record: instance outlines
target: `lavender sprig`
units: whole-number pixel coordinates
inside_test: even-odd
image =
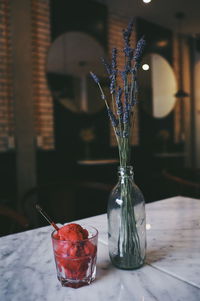
[[[121,101],[123,90],[120,88],[122,87],[119,87],[117,92],[116,99],[117,113],[119,117],[121,124],[123,121],[123,108],[122,99]]]
[[[138,42],[134,53],[134,60],[135,60],[137,64],[139,64],[142,58],[142,57],[146,43],[146,42],[143,36]]]
[[[125,81],[126,75],[126,71],[120,71],[120,74],[123,81]]]
[[[110,77],[111,80],[110,85],[110,93],[113,94],[115,93],[116,81],[117,72],[115,69],[112,73],[112,75]]]
[[[124,29],[123,31],[123,35],[125,46],[126,47],[130,47],[130,39],[133,29],[134,22],[135,22],[133,18],[129,23],[127,29]]]
[[[99,83],[99,79],[96,75],[95,73],[94,75],[94,73],[90,71],[90,74],[94,81],[98,84]]]
[[[115,93],[116,84],[117,70],[117,64],[116,60],[117,56],[117,50],[118,49],[114,48],[112,50],[112,56],[111,69],[112,67],[111,71],[110,80],[111,80],[110,85],[110,93],[113,94]]]
[[[99,87],[101,93],[101,97],[103,101],[104,99],[107,108],[108,108],[108,104],[106,98],[106,97],[100,84],[99,78],[94,73],[90,71],[90,74],[93,79],[97,84]]]
[[[130,23],[128,25],[127,29],[123,30],[124,45],[125,45],[124,49],[125,59],[125,69],[127,75],[131,70],[131,64],[133,57],[134,49],[131,48],[130,43],[130,38],[133,30],[134,20],[133,18]]]
[[[129,102],[129,95],[127,91],[125,94],[125,107],[124,112],[123,121],[125,125],[129,125],[130,121],[130,112],[131,106]]]
[[[116,60],[117,56],[117,50],[118,49],[114,48],[112,50],[112,62],[111,67],[112,65],[112,71],[116,70],[117,66]]]
[[[119,123],[119,121],[114,114],[110,108],[107,108],[108,115],[114,128],[117,128]]]
[[[117,64],[117,58],[118,52],[116,48],[112,48],[112,56],[110,64],[106,62],[104,58],[100,58],[106,69],[109,76],[110,82],[110,89],[112,109],[110,104],[108,104],[106,97],[102,88],[98,77],[92,71],[91,74],[92,77],[99,87],[101,93],[101,97],[105,102],[107,109],[108,115],[114,130],[116,137],[118,145],[120,161],[120,166],[125,166],[129,165],[131,148],[130,143],[131,131],[133,120],[134,107],[137,102],[137,74],[140,64],[146,43],[143,36],[137,43],[135,50],[131,46],[131,35],[133,30],[134,20],[131,20],[127,28],[123,32],[124,45],[123,50],[125,62],[123,70],[120,70],[119,73],[122,79],[123,83],[123,89],[117,85],[117,77],[118,73]]]
[[[106,61],[102,56],[101,59],[101,60],[107,71],[108,75],[111,75],[112,71],[110,64],[107,62]]]
[[[131,99],[130,103],[132,107],[136,104],[137,104],[137,95],[138,89],[137,80],[137,76],[133,74],[135,74],[136,73],[132,73],[133,77],[133,82],[131,90]]]

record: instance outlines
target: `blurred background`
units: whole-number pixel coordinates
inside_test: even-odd
[[[0,0],[0,191],[0,235],[45,225],[35,210],[34,205],[38,201],[56,221],[61,223],[106,212],[107,201],[110,191],[117,180],[118,153],[115,138],[111,129],[104,105],[99,96],[98,89],[88,74],[90,70],[94,71],[100,78],[105,91],[109,84],[99,57],[110,59],[112,47],[123,48],[122,31],[127,25],[131,18],[135,17],[134,43],[144,34],[147,42],[139,74],[139,94],[132,140],[132,163],[135,174],[135,181],[142,191],[147,203],[177,195],[200,198],[200,22],[199,18],[200,4],[198,0],[187,1],[175,0],[164,1],[148,0],[77,0],[73,1],[59,0]],[[122,68],[124,60],[118,59],[118,67]]]

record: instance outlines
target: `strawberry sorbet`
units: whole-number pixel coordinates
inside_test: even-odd
[[[53,235],[53,245],[58,274],[58,277],[61,282],[63,286],[79,287],[90,283],[95,273],[96,260],[97,246],[97,229],[96,234],[90,237],[88,230],[84,228],[78,224],[72,223],[64,226],[57,231]]]
[[[72,224],[68,224],[59,229],[58,233],[57,234],[60,240],[68,240],[72,241],[83,240],[88,238],[88,232],[87,230],[82,228],[79,224],[71,223]]]

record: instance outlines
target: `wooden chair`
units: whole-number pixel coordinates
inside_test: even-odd
[[[200,182],[193,180],[192,179],[192,175],[194,175],[197,171],[198,170],[185,169],[183,170],[179,170],[175,171],[171,170],[165,170],[163,171],[163,175],[166,180],[166,185],[167,189],[170,194],[170,196],[177,195],[187,196],[189,197],[200,198]]]
[[[31,227],[36,228],[34,227],[42,226],[47,224],[43,217],[41,217],[38,213],[35,208],[35,204],[39,203],[50,216],[57,222],[63,223],[91,216],[100,214],[106,212],[108,197],[111,190],[113,186],[98,182],[86,181],[66,181],[54,182],[39,186],[32,189],[26,193],[23,199],[24,208],[24,212],[30,221]]]
[[[27,230],[29,226],[29,222],[28,221],[25,217],[14,210],[5,205],[0,205],[0,217],[1,215],[0,222],[0,236],[2,236],[18,232],[22,231]]]

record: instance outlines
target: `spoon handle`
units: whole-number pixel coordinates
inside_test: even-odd
[[[43,210],[39,204],[36,204],[35,206],[36,208],[41,214],[48,222],[48,223],[54,227],[57,232],[59,229],[57,225],[56,226],[55,222],[53,222],[46,212]]]

